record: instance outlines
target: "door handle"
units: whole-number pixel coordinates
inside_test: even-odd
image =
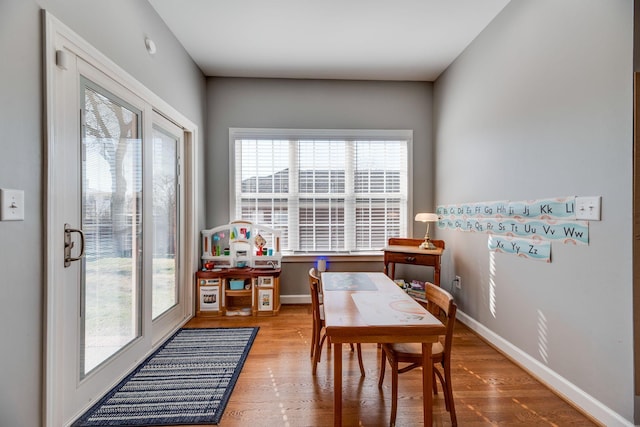
[[[65,268],[70,266],[71,262],[80,260],[84,256],[85,250],[85,238],[84,234],[82,230],[78,229],[71,228],[70,224],[65,224],[64,229],[64,266]],[[71,237],[71,233],[78,233],[80,236],[80,240],[81,246],[79,255],[76,257],[71,257],[71,251],[74,246],[75,242],[72,241]]]

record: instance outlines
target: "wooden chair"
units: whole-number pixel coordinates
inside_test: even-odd
[[[317,369],[317,365],[320,359],[323,345],[326,338],[324,331],[325,324],[324,319],[324,311],[323,306],[320,301],[321,295],[321,290],[320,277],[314,268],[309,269],[309,281],[312,304],[312,319],[313,317],[312,330],[311,357],[313,358],[313,365],[312,372],[315,376]],[[357,342],[356,347],[361,376],[365,377],[365,373],[361,351],[361,344]],[[351,351],[354,352],[354,347],[351,343]]]
[[[310,356],[314,361],[314,375],[316,362],[314,356],[318,351],[318,347],[321,348],[326,338],[326,336],[322,333],[324,328],[324,314],[321,302],[321,292],[320,279],[313,267],[309,271],[309,281],[312,311],[312,341],[311,345]]]
[[[433,392],[437,395],[437,384],[435,380],[435,375],[440,379],[445,397],[445,406],[450,415],[452,425],[457,426],[451,379],[450,361],[453,332],[457,307],[453,301],[453,297],[446,291],[432,284],[426,283],[426,308],[443,322],[446,328],[445,335],[437,342],[432,344],[432,356],[434,377],[433,382]],[[398,387],[398,374],[406,372],[422,365],[422,351],[421,344],[415,343],[398,343],[394,344],[382,344],[382,354],[380,374],[378,386],[382,388],[385,372],[386,360],[389,360],[389,364],[392,370],[392,401],[390,425],[395,425],[397,409]],[[408,363],[408,366],[399,367],[400,363]],[[436,366],[440,365],[442,372]]]

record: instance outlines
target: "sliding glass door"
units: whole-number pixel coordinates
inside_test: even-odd
[[[65,67],[48,65],[49,90],[47,194],[47,304],[46,393],[45,426],[68,425],[128,373],[193,314],[190,270],[194,269],[194,225],[186,223],[187,213],[193,216],[192,196],[185,197],[184,171],[185,135],[192,135],[154,108],[139,92],[149,96],[145,90],[122,83],[116,72],[107,73],[66,48],[63,42],[58,54],[66,56]],[[193,166],[193,151],[189,151],[191,160],[188,167]],[[193,176],[191,172],[190,190],[193,195]]]

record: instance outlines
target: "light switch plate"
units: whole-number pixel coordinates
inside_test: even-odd
[[[6,189],[0,189],[0,221],[11,221],[24,220],[24,191],[20,190]]]
[[[601,196],[594,196],[590,197],[576,197],[575,201],[575,205],[576,219],[583,220],[590,220],[599,221],[601,218]]]

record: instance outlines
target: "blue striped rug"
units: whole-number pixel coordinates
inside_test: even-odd
[[[133,426],[201,424],[218,424],[259,328],[247,327],[239,328],[180,329],[127,377],[73,424],[74,427],[103,426]]]

